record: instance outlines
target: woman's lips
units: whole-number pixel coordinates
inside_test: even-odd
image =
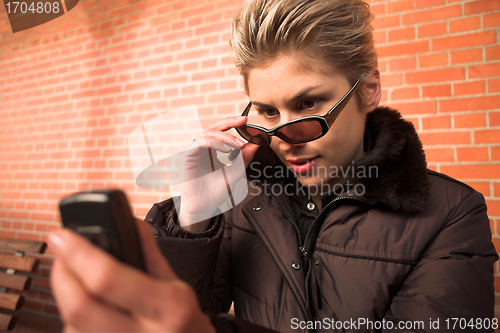
[[[311,158],[291,159],[286,161],[288,161],[293,172],[299,174],[309,173],[316,164],[318,159],[318,156]]]

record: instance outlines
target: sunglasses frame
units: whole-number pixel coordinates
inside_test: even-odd
[[[240,132],[239,128],[252,128],[264,132],[268,138],[268,143],[254,143],[260,145],[269,145],[273,135],[288,143],[293,144],[297,144],[304,143],[316,140],[324,136],[325,135],[346,106],[364,76],[364,73],[343,97],[323,116],[308,116],[292,120],[286,123],[280,125],[269,130],[257,125],[248,124],[235,128],[238,133],[246,140],[253,143],[249,140]],[[278,131],[282,128],[288,125],[300,122],[311,121],[319,121],[322,131],[321,135],[313,139],[294,142],[281,137]],[[249,112],[252,102],[250,101],[240,116],[247,116]]]

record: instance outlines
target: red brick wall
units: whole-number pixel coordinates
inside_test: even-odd
[[[232,14],[242,5],[242,0],[148,0],[80,0],[79,4],[65,15],[47,24],[14,34],[10,30],[4,6],[0,7],[0,236],[42,240],[60,225],[57,209],[58,199],[71,192],[104,187],[120,187],[128,192],[136,215],[144,217],[152,203],[165,199],[169,193],[140,189],[135,185],[128,157],[127,137],[132,130],[147,120],[167,111],[195,103],[203,116],[202,125],[224,116],[237,114],[245,105],[242,83],[226,50]],[[500,236],[497,232],[500,211],[500,0],[467,1],[461,0],[371,0],[384,94],[382,103],[396,107],[415,124],[425,146],[429,166],[472,185],[486,196],[496,246],[500,249]],[[27,308],[49,313],[55,310],[46,285],[50,261],[45,261],[26,303]],[[500,278],[496,288],[500,293]]]

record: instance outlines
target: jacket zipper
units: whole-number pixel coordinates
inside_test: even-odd
[[[285,216],[292,224],[295,229],[298,238],[299,248],[300,254],[304,257],[310,259],[309,253],[312,249],[311,248],[312,241],[311,237],[311,231],[318,227],[317,224],[320,220],[320,216],[325,215],[326,208],[330,206],[335,202],[342,200],[354,200],[362,202],[366,204],[373,205],[373,203],[369,201],[362,199],[358,197],[340,197],[336,198],[327,204],[321,211],[313,222],[311,226],[306,235],[305,239],[304,244],[302,244],[300,232],[297,225],[272,194],[266,191],[266,194],[270,196],[276,204],[280,210]],[[305,319],[308,321],[311,319],[308,316],[306,311],[301,306],[297,296],[294,292],[293,294],[296,300],[299,305],[300,310]],[[305,329],[309,332],[315,332],[315,330],[310,331],[309,329]],[[306,288],[310,288],[307,285]],[[307,299],[306,302],[310,302]]]
[[[292,224],[296,231],[296,234],[298,238],[299,248],[300,252],[301,250],[301,255],[306,256],[307,254],[302,244],[301,239],[300,230],[299,230],[297,225],[296,224],[290,216],[283,208],[272,194],[266,191],[266,194],[270,196],[276,204],[280,210],[287,218]],[[308,315],[304,308],[302,306],[295,292],[291,292],[296,300],[303,318],[307,321],[311,320]],[[306,327],[306,332],[314,333],[316,331],[312,330],[312,331],[307,328]],[[284,281],[287,281],[286,277]],[[308,301],[307,299],[306,302]]]
[[[304,248],[301,240],[301,236],[299,228],[290,216],[279,203],[275,197],[270,193],[265,192],[273,199],[273,201],[276,203],[280,210],[287,218],[292,224],[296,231],[296,234],[298,238],[299,248],[300,251],[303,256],[307,255],[307,253]]]

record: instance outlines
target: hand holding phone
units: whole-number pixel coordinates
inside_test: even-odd
[[[74,230],[123,262],[143,271],[146,271],[142,250],[135,223],[135,219],[131,211],[128,201],[124,192],[120,190],[100,190],[102,191],[82,192],[71,195],[62,199],[59,204],[59,208],[63,224],[67,228]]]

